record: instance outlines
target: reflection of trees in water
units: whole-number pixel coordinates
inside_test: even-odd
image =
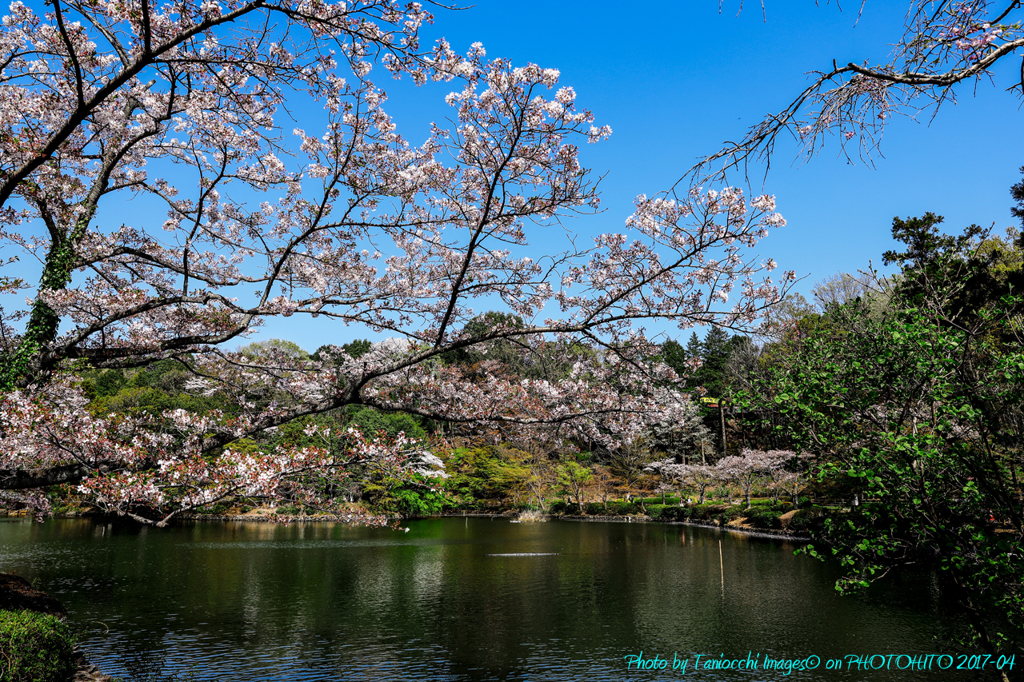
[[[900,649],[930,651],[937,621],[934,610],[907,597],[916,592],[904,585],[899,595],[841,600],[833,595],[834,570],[806,557],[793,557],[793,543],[732,536],[688,527],[651,524],[565,523],[511,524],[501,519],[444,519],[413,522],[411,533],[330,525],[204,524],[145,533],[119,533],[115,525],[96,539],[86,521],[57,532],[58,524],[14,526],[0,523],[0,547],[33,546],[45,585],[59,577],[73,618],[105,622],[110,632],[94,628],[86,644],[91,657],[104,671],[147,682],[187,680],[191,664],[198,679],[459,679],[586,679],[590,682],[621,679],[624,653],[673,654],[772,648],[774,657]],[[72,550],[80,560],[70,565],[48,547]],[[487,556],[495,553],[548,554],[543,556]],[[724,591],[719,560],[719,539],[723,547]]]

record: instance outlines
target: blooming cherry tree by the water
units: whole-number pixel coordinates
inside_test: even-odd
[[[678,464],[672,458],[651,464],[650,470],[656,473],[665,481],[689,486],[695,489],[699,494],[698,504],[704,503],[707,490],[723,480],[720,472],[714,465],[702,464]],[[682,494],[680,494],[680,504],[682,504]]]
[[[772,281],[773,260],[758,260],[745,251],[783,221],[771,196],[747,197],[736,188],[693,189],[684,197],[640,195],[622,233],[579,239],[561,226],[560,218],[595,212],[600,198],[580,150],[612,134],[577,99],[556,69],[489,58],[479,43],[460,54],[443,41],[422,49],[417,32],[432,17],[416,3],[217,2],[152,4],[148,1],[56,2],[42,15],[15,1],[1,29],[0,240],[41,263],[34,287],[18,277],[4,278],[3,287],[28,289],[28,309],[3,319],[0,485],[7,497],[40,505],[39,487],[71,482],[102,506],[126,514],[140,504],[164,508],[168,517],[240,491],[314,499],[311,474],[341,476],[355,460],[401,464],[410,444],[352,434],[346,452],[323,448],[252,452],[237,442],[300,417],[355,404],[525,432],[560,424],[559,438],[631,443],[647,424],[680,408],[678,394],[653,389],[677,379],[670,369],[648,359],[657,354],[642,325],[649,320],[669,320],[684,328],[705,324],[748,326],[784,293],[792,273]],[[188,390],[231,400],[236,412],[138,417],[91,415],[67,363],[129,369],[172,358],[195,373]],[[254,356],[222,350],[270,317],[299,315],[338,325],[358,325],[407,340],[356,359],[339,349],[332,362],[314,362],[272,352]],[[557,381],[474,376],[437,360],[450,351],[514,338],[523,353],[561,349],[571,370]],[[451,121],[402,135],[387,110],[387,93],[370,78],[375,68],[419,84],[447,83]],[[526,322],[469,333],[466,324],[495,301]],[[322,124],[314,130],[289,118],[289,103],[322,106]],[[161,207],[155,216],[114,212],[128,196]],[[562,250],[530,250],[538,235],[565,234]],[[256,386],[288,398],[258,407],[250,398]],[[586,357],[572,353],[581,342],[596,351]]]
[[[796,453],[788,450],[776,450],[766,451],[744,448],[739,456],[726,456],[716,464],[716,468],[723,480],[735,482],[743,489],[747,508],[751,507],[751,492],[755,486],[768,480],[772,480],[780,474],[786,463],[796,457]]]

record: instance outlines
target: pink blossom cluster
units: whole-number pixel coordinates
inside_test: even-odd
[[[329,511],[341,511],[352,517],[351,509],[338,509],[336,501],[324,496],[318,484],[325,476],[342,481],[353,463],[391,470],[401,476],[410,454],[415,454],[413,470],[443,476],[435,456],[415,450],[416,443],[400,435],[396,440],[370,438],[351,428],[345,435],[345,449],[331,447],[330,433],[321,433],[325,447],[221,448],[216,456],[209,455],[212,446],[253,432],[255,412],[230,418],[217,411],[202,416],[178,409],[158,415],[126,415],[94,416],[84,409],[86,401],[76,377],[64,373],[46,385],[7,393],[0,404],[0,469],[80,472],[69,480],[77,481],[74,489],[104,510],[162,526],[172,517],[228,498],[273,499],[286,498]],[[32,490],[2,495],[0,503],[28,505],[41,514],[50,510],[46,497]],[[156,519],[141,514],[157,512]]]
[[[648,468],[668,481],[677,482],[696,489],[702,503],[708,488],[721,484],[736,484],[743,490],[749,507],[751,494],[756,485],[779,486],[787,490],[795,497],[806,484],[806,475],[795,464],[799,459],[807,457],[788,450],[776,450],[766,451],[744,448],[738,456],[725,456],[713,465],[703,464],[680,464],[671,459],[654,463]],[[793,469],[787,471],[787,465]]]

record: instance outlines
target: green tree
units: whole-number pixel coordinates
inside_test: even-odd
[[[903,251],[889,250],[883,254],[885,264],[896,264],[902,269],[896,291],[907,303],[916,306],[941,304],[948,324],[970,324],[980,312],[998,304],[1002,298],[1024,290],[1024,273],[1019,264],[1020,253],[1013,244],[991,236],[989,231],[975,225],[968,226],[961,235],[945,235],[938,230],[944,218],[927,212],[922,218],[893,219],[892,234],[895,239],[907,245]]]
[[[1011,215],[1017,218],[1021,221],[1022,227],[1024,227],[1024,179],[1012,186],[1010,191],[1012,197],[1017,205],[1011,208]],[[1017,233],[1017,243],[1019,248],[1024,249],[1024,233]],[[1019,171],[1024,175],[1024,165]]]
[[[687,351],[681,344],[674,340],[670,339],[662,344],[661,351],[661,359],[681,377],[686,377],[690,372],[687,362],[689,358]]]
[[[418,440],[425,440],[427,435],[416,417],[407,413],[397,412],[389,413],[380,411],[370,407],[351,407],[349,411],[349,417],[347,425],[358,428],[363,435],[369,438],[381,437],[387,439],[397,438],[400,433],[404,433],[407,438]]]
[[[126,382],[125,376],[118,370],[105,370],[96,380],[95,385],[96,395],[102,397],[108,397],[116,394]]]
[[[590,467],[583,465],[573,457],[565,457],[557,468],[558,481],[561,493],[571,502],[574,498],[576,506],[582,509],[584,502],[584,491],[587,485],[593,478],[593,472]]]
[[[723,397],[727,391],[728,381],[726,368],[732,348],[728,333],[720,327],[711,326],[697,349],[698,356],[702,363],[699,369],[694,372],[688,386],[703,387],[711,397]],[[688,345],[687,350],[688,354],[692,352],[694,335]]]
[[[971,287],[991,281],[990,260],[976,257],[977,233],[968,229],[966,238],[937,235],[935,216],[899,222],[898,238],[909,246],[906,252],[890,259],[903,265],[903,282],[888,312],[879,318],[855,303],[831,308],[822,324],[789,341],[791,364],[769,366],[761,380],[759,400],[772,404],[782,418],[775,424],[785,439],[804,451],[816,453],[818,482],[859,501],[846,512],[833,511],[809,552],[837,557],[847,571],[837,586],[844,591],[856,589],[900,566],[916,562],[937,564],[975,642],[990,655],[1009,640],[1019,643],[1024,626],[1024,594],[1019,553],[1024,533],[1020,486],[1024,349],[1014,325],[1024,300],[1016,296],[980,297]]]

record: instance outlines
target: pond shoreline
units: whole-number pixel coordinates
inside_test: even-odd
[[[625,515],[616,516],[547,515],[536,521],[524,521],[525,524],[559,520],[577,522],[644,523],[667,525],[684,525],[765,538],[791,540],[799,542],[810,542],[812,538],[782,529],[770,529],[747,527],[740,525],[724,525],[714,521],[663,521],[642,515],[633,516]],[[317,515],[310,516],[252,515],[217,515],[190,514],[177,516],[175,521],[249,522],[290,524],[295,523],[351,523],[351,519],[339,516]],[[404,521],[439,518],[500,518],[512,521],[518,518],[520,511],[503,512],[475,512],[449,513],[418,517],[390,517],[389,522],[400,523]],[[53,515],[55,518],[125,519],[121,516],[86,513]],[[7,513],[6,517],[27,518],[27,514]]]
[[[810,537],[789,532],[783,529],[766,529],[729,525],[722,525],[716,522],[672,521],[663,521],[646,516],[631,516],[625,515],[613,516],[547,515],[542,520],[523,523],[545,522],[555,520],[578,522],[642,523],[650,523],[664,525],[681,525],[698,527],[721,531],[768,538],[793,540],[803,542],[811,541]],[[447,518],[474,517],[513,518],[517,517],[519,513],[478,513],[458,514],[452,513],[419,518]]]

